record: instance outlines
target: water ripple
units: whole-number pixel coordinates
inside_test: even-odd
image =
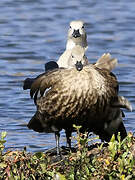
[[[55,1],[51,0],[46,3],[44,0],[18,0],[1,0],[0,3],[1,14],[0,19],[0,95],[0,127],[1,131],[5,130],[8,132],[6,148],[21,149],[25,146],[27,147],[28,151],[42,151],[55,146],[54,134],[40,134],[28,129],[26,125],[34,113],[35,109],[36,109],[32,100],[30,99],[28,91],[23,91],[22,87],[22,83],[25,78],[29,76],[34,77],[44,71],[44,63],[50,60],[57,60],[61,53],[64,52],[68,26],[71,20],[78,19],[83,19],[86,23],[86,28],[88,35],[88,40],[89,48],[87,52],[87,56],[92,63],[104,52],[110,52],[114,57],[118,58],[119,64],[118,68],[114,72],[118,77],[120,88],[120,94],[128,98],[133,106],[133,112],[125,111],[126,117],[124,121],[126,127],[128,131],[135,131],[135,121],[135,96],[134,92],[135,86],[135,25],[134,11],[135,3],[130,0],[117,1],[113,0],[107,1],[73,1],[71,0],[63,2],[62,0]],[[65,136],[63,131],[62,134],[61,143],[65,145]]]

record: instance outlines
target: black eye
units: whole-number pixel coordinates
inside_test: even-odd
[[[71,55],[72,58],[75,58],[73,57],[75,56]]]
[[[82,26],[82,29],[84,29],[84,26]]]
[[[71,26],[70,27],[71,29]]]

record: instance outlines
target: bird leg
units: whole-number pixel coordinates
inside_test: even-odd
[[[68,130],[65,131],[66,135],[67,143],[66,141],[67,144],[65,145],[71,149],[71,136],[72,132]]]
[[[57,130],[57,132],[55,132],[55,136],[56,144],[56,149],[57,155],[60,155],[60,149],[59,142],[60,134]]]

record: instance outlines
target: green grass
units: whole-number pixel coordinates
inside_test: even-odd
[[[76,135],[77,145],[76,152],[70,152],[66,155],[64,155],[62,160],[54,162],[49,154],[41,153],[43,152],[38,152],[34,154],[23,151],[8,151],[5,153],[3,153],[6,134],[6,132],[1,132],[0,147],[0,179],[11,180],[54,180],[87,180],[98,180],[96,179],[105,180],[130,180],[128,179],[135,180],[135,139],[132,133],[129,133],[127,137],[121,142],[120,133],[117,138],[118,142],[113,135],[107,147],[102,143],[100,143],[95,146],[88,146],[88,142],[93,140],[87,138],[87,134],[82,134],[78,131],[80,127],[76,127],[77,131],[77,137]]]

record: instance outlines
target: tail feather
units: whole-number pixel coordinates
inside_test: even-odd
[[[105,53],[97,60],[96,64],[100,64],[105,62],[111,59],[111,57],[110,53]]]
[[[32,84],[35,80],[35,78],[28,78],[24,80],[23,89],[24,90],[30,89],[32,85]]]
[[[95,65],[97,65],[95,66],[102,69],[106,69],[110,71],[111,71],[116,67],[118,63],[116,58],[111,58],[111,57],[110,53],[106,53],[108,54],[104,53],[97,61]]]
[[[53,61],[49,61],[49,62],[45,64],[45,71],[50,71],[56,69],[60,68],[59,67],[57,63],[58,62]]]
[[[100,136],[98,137],[103,141],[109,142],[110,141],[113,134],[114,134],[116,139],[117,139],[118,132],[120,132],[121,140],[122,140],[127,136],[127,132],[123,123],[124,122],[121,122],[115,132],[113,133],[112,134],[107,131],[103,129],[99,131],[96,132],[96,134]]]
[[[118,96],[118,98],[114,101],[112,103],[112,107],[125,108],[130,111],[132,111],[132,106],[128,100],[124,97],[122,96]]]
[[[40,114],[39,114],[37,111],[33,117],[32,117],[27,126],[29,129],[32,129],[37,132],[43,132],[44,130],[44,129],[39,119]]]

